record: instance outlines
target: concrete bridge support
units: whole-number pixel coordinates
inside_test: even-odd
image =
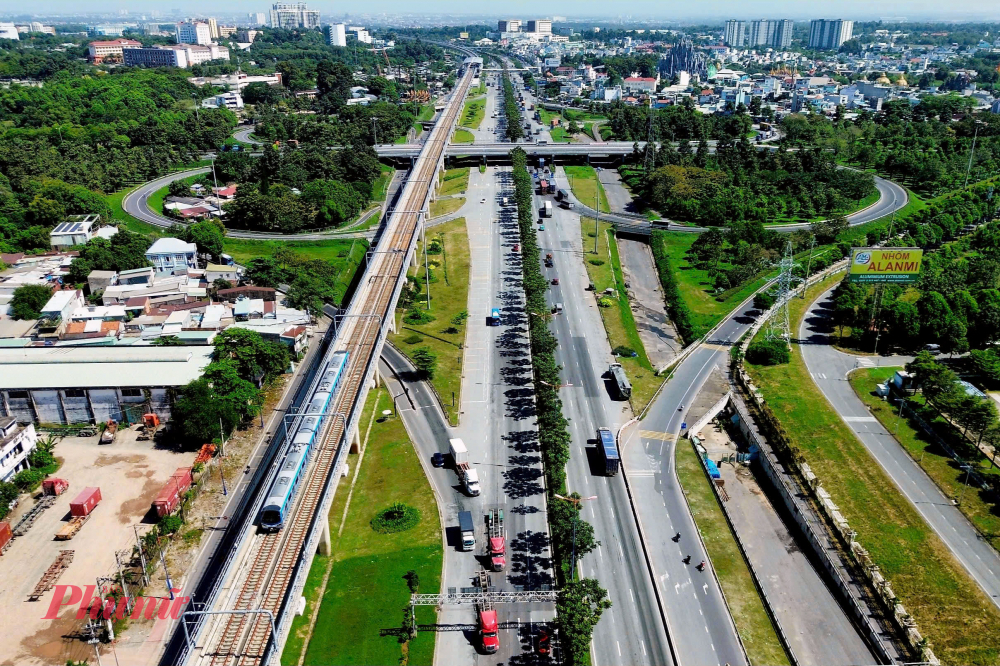
[[[329,521],[324,520],[317,549],[318,554],[327,556],[332,554],[332,548],[329,524]]]

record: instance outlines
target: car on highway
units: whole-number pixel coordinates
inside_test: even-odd
[[[436,468],[440,468],[444,467],[445,461],[444,453],[439,452],[435,452],[432,457],[432,466]]]
[[[520,245],[518,244],[514,244],[513,248],[513,252],[515,252],[515,253],[520,251]]]
[[[559,279],[558,277],[551,279],[551,284],[554,285],[559,285]]]
[[[544,231],[545,229],[545,228],[544,224],[541,224],[538,228],[539,231]]]

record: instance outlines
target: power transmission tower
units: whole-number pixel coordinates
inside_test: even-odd
[[[647,141],[645,149],[644,164],[644,174],[648,176],[655,167],[655,152],[654,121],[654,112],[652,99],[650,99],[648,114],[648,126]]]
[[[791,241],[787,241],[785,254],[779,264],[780,272],[776,282],[777,291],[774,310],[766,325],[765,336],[766,340],[773,340],[780,339],[790,346],[790,327],[789,302],[794,284],[803,280],[794,276],[792,272],[795,264]]]

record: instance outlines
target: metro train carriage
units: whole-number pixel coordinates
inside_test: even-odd
[[[321,433],[327,416],[326,412],[345,370],[349,356],[347,351],[338,351],[333,354],[322,374],[302,416],[297,419],[294,432],[290,434],[288,443],[279,471],[268,492],[259,516],[259,525],[262,531],[277,531],[282,528],[288,507],[292,501],[309,459],[316,436]]]

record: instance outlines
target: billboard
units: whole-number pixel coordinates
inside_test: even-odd
[[[851,254],[849,269],[849,281],[859,283],[887,283],[906,284],[918,281],[921,267],[923,250],[917,248],[853,248]]]

